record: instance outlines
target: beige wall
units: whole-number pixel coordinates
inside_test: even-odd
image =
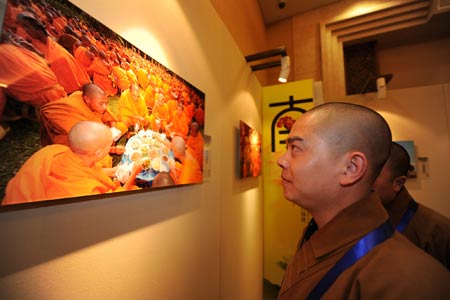
[[[370,107],[383,115],[390,125],[393,135],[393,140],[412,140],[415,144],[416,157],[428,157],[430,170],[429,177],[425,176],[418,167],[418,178],[408,179],[406,186],[416,200],[436,210],[445,216],[450,217],[450,205],[447,198],[450,193],[449,179],[450,175],[450,110],[450,83],[446,84],[423,86],[402,89],[388,90],[386,99],[378,99],[375,93],[369,93],[365,95],[358,95],[332,100],[356,103]]]
[[[189,1],[185,0],[175,1],[135,0],[128,4],[118,0],[99,1],[78,0],[73,2],[204,92],[206,96],[206,134],[213,136],[210,148],[211,164],[211,176],[202,184],[167,190],[134,194],[97,200],[0,213],[0,294],[2,299],[156,299],[161,300],[262,299],[262,192],[260,179],[238,180],[236,174],[236,130],[241,119],[261,131],[261,86],[251,72],[241,53],[208,0]]]
[[[428,179],[411,179],[408,183],[408,187],[419,202],[424,202],[433,208],[450,217],[450,205],[448,201],[449,188],[448,183],[450,176],[448,163],[450,154],[449,100],[448,85],[450,81],[450,39],[442,37],[438,40],[430,40],[389,48],[383,48],[377,53],[380,73],[391,73],[395,76],[388,85],[388,98],[383,100],[367,101],[367,97],[376,97],[371,95],[334,98],[329,96],[325,101],[343,100],[348,101],[357,101],[366,106],[372,106],[382,113],[386,112],[395,139],[415,140],[417,155],[429,157],[432,173]],[[343,19],[362,13],[362,8],[373,10],[380,5],[388,5],[399,1],[367,1],[345,0],[295,16],[289,20],[282,21],[269,26],[267,30],[269,46],[276,46],[281,39],[292,45],[294,80],[301,80],[311,78],[317,81],[323,80],[322,73],[320,23],[325,23],[330,20]],[[358,6],[360,10],[348,10]]]
[[[392,73],[394,76],[389,85],[390,89],[406,88],[411,87],[446,83],[450,82],[450,38],[440,38],[442,39],[432,40],[425,42],[419,42],[402,46],[393,47],[385,49],[381,49],[377,52],[380,74]]]
[[[392,130],[394,140],[412,140],[415,144],[416,156],[427,157],[429,161],[429,177],[424,176],[419,169],[418,178],[408,180],[406,185],[413,197],[418,201],[434,209],[444,215],[450,218],[450,205],[448,201],[450,172],[450,59],[450,39],[442,38],[438,40],[431,40],[400,46],[380,49],[377,55],[381,74],[391,73],[395,76],[388,85],[387,98],[377,99],[375,93],[345,97],[329,97],[324,101],[344,101],[356,103],[370,107],[381,113],[387,120]],[[312,79],[322,82],[322,49],[319,23],[338,18],[346,14],[346,10],[354,4],[373,6],[379,3],[385,4],[389,1],[361,1],[347,0],[314,10],[274,24],[267,28],[269,47],[275,47],[282,41],[293,47],[287,49],[291,57],[291,73],[295,80]],[[297,211],[297,218],[286,218],[270,229],[266,225],[265,230],[280,229],[285,232],[290,232],[294,222],[298,223],[299,215]],[[279,283],[280,275],[275,272],[269,274],[270,267],[265,265],[265,276],[271,279],[273,283]],[[290,244],[295,246],[299,238],[298,234],[292,234]],[[332,80],[337,80],[336,73]]]
[[[267,41],[266,28],[260,11],[258,2],[255,0],[210,0],[210,1],[227,27],[230,33],[245,56],[268,50]],[[268,77],[268,70],[262,70],[254,72],[260,82],[263,84],[267,83]],[[258,63],[264,61],[256,61]]]

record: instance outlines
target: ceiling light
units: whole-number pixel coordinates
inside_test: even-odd
[[[286,83],[289,76],[290,70],[290,57],[286,55],[281,57],[281,70],[279,76],[278,81],[282,83]]]
[[[262,52],[250,55],[245,56],[246,62],[250,62],[267,58],[279,55],[281,55],[281,59],[273,61],[266,62],[254,65],[251,66],[252,71],[256,71],[276,67],[281,66],[281,69],[278,81],[284,83],[286,82],[290,72],[290,59],[286,52],[286,47],[281,47]]]

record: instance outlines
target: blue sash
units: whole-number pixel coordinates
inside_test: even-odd
[[[396,227],[396,230],[400,232],[403,232],[416,212],[418,208],[418,203],[413,199],[411,199],[408,208],[403,215],[399,223]]]
[[[389,220],[387,221],[363,237],[349,250],[345,254],[325,275],[312,290],[306,299],[309,300],[319,300],[322,296],[334,282],[341,273],[356,262],[370,251],[376,246],[392,236],[394,229]]]

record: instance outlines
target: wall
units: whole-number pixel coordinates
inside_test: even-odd
[[[419,169],[417,178],[408,179],[406,185],[412,196],[418,201],[436,210],[445,216],[450,217],[450,206],[448,202],[448,196],[450,192],[450,187],[448,183],[450,175],[450,83],[437,85],[419,86],[410,88],[387,90],[387,98],[378,100],[375,93],[369,93],[365,95],[356,95],[338,99],[334,99],[330,101],[343,101],[365,105],[377,111],[384,116],[391,128],[393,135],[393,140],[413,140],[415,144],[416,156],[428,157],[430,174],[428,178],[423,175]]]
[[[268,50],[267,41],[266,30],[262,15],[260,11],[258,2],[255,0],[210,0],[212,4],[218,13],[244,55],[244,56],[257,53]],[[268,74],[267,70],[261,70],[254,73],[263,85],[268,82]],[[257,61],[257,63],[264,62],[262,61]]]
[[[450,52],[450,38],[439,38],[441,39],[432,40],[425,42],[420,42],[399,46],[379,49],[377,52],[380,74],[392,73],[394,76],[389,85],[390,89],[404,88],[418,86],[448,83],[450,80],[450,55],[447,54]]]
[[[262,299],[262,192],[260,179],[238,180],[236,174],[236,131],[240,119],[261,131],[261,87],[210,2],[206,0],[191,1],[187,0],[171,1],[135,0],[125,4],[120,0],[100,1],[78,0],[74,3],[201,90],[206,94],[206,133],[212,137],[210,148],[211,162],[211,175],[203,184],[181,187],[174,189],[133,194],[88,201],[0,213],[0,294],[2,299],[184,299]]]
[[[379,50],[378,54],[380,73],[393,73],[394,77],[388,87],[388,99],[375,101],[377,110],[381,112],[387,111],[395,139],[410,139],[416,141],[418,156],[429,156],[432,169],[432,174],[428,180],[415,179],[408,182],[412,195],[439,211],[450,217],[450,206],[448,202],[448,183],[449,174],[444,167],[448,163],[450,150],[448,146],[450,139],[448,86],[450,82],[449,39],[444,37],[434,41],[430,36],[427,41],[393,47],[385,47]],[[364,8],[374,9],[379,5],[388,5],[397,1],[367,1],[343,0],[293,17],[293,18],[270,25],[267,29],[269,46],[273,47],[283,40],[288,44],[293,43],[292,59],[294,80],[313,79],[317,81],[322,81],[321,40],[319,25],[333,19],[344,19],[353,15],[362,13]],[[369,96],[346,97],[338,99],[334,96],[324,99],[326,101],[364,99]],[[364,101],[360,104],[370,106],[371,102]],[[438,143],[441,150],[434,148]],[[349,8],[359,8],[359,10],[349,10]],[[394,100],[390,95],[395,95]]]
[[[392,130],[394,140],[414,140],[417,156],[428,157],[430,174],[428,178],[419,172],[418,178],[408,180],[406,185],[412,196],[418,201],[434,209],[445,216],[450,217],[450,205],[448,201],[450,170],[450,70],[449,55],[450,47],[448,38],[433,39],[429,38],[426,42],[418,42],[411,44],[379,49],[378,56],[380,74],[391,73],[395,76],[388,85],[387,98],[378,100],[375,94],[358,95],[339,98],[331,97],[324,101],[343,101],[355,103],[370,107],[381,113],[387,120]],[[282,41],[293,48],[287,50],[291,56],[291,72],[295,80],[312,79],[322,83],[322,57],[319,24],[343,15],[348,7],[354,4],[369,5],[389,1],[365,1],[343,0],[271,25],[267,29],[269,47],[275,47]],[[297,218],[283,218],[272,228],[283,228],[287,231],[299,223],[300,213],[297,213]],[[289,244],[294,246],[298,242],[299,234],[293,233]],[[275,283],[279,280],[266,275],[269,267],[265,265],[265,275]]]

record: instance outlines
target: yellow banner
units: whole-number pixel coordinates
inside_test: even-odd
[[[301,233],[310,218],[308,213],[285,199],[280,182],[281,169],[277,166],[276,161],[286,150],[285,140],[294,121],[300,117],[303,113],[313,107],[313,80],[303,80],[263,88],[263,162],[264,198],[264,278],[273,284],[280,285],[284,272],[284,268],[294,252]]]

